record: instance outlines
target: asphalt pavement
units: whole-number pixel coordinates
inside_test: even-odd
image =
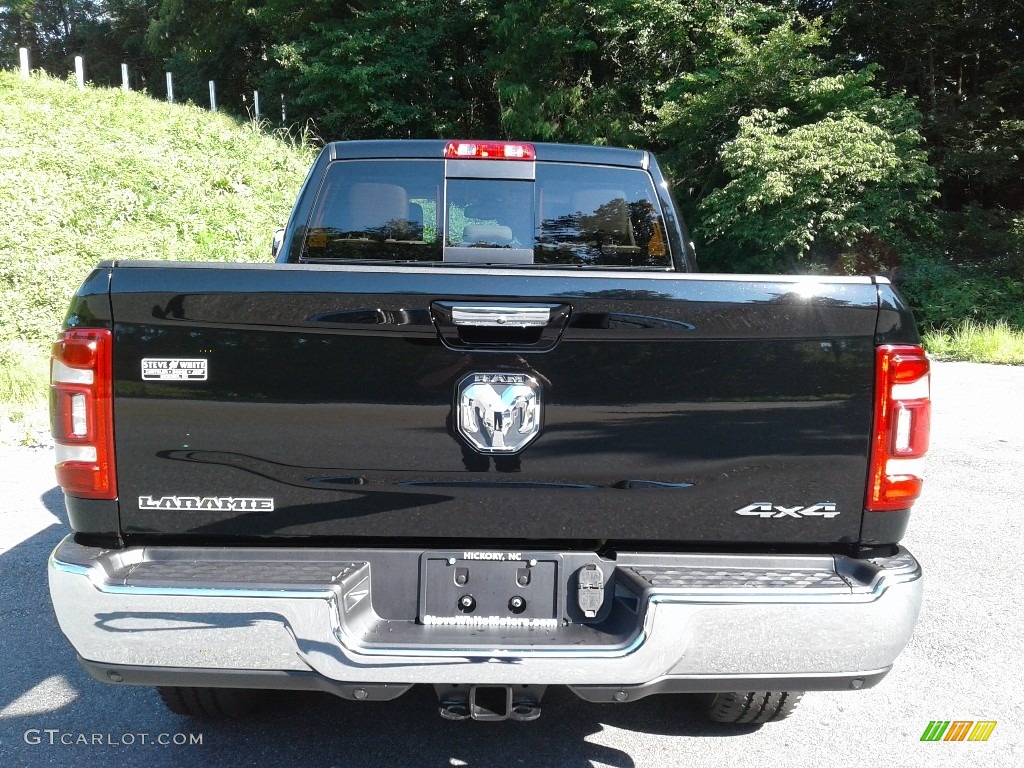
[[[726,727],[706,723],[684,697],[653,697],[623,705],[588,705],[562,689],[548,689],[541,718],[533,723],[448,722],[438,716],[433,691],[417,689],[391,703],[348,702],[323,694],[281,693],[267,712],[240,722],[203,723],[168,713],[151,689],[94,683],[79,667],[53,616],[46,587],[46,557],[68,530],[61,495],[53,482],[51,450],[0,448],[0,768],[27,766],[250,766],[614,766],[930,766],[1024,766],[1024,639],[1019,578],[1024,485],[1024,369],[971,364],[934,365],[932,449],[925,492],[914,512],[905,542],[925,568],[925,602],[915,636],[889,676],[872,690],[808,694],[791,719],[763,726]],[[988,742],[921,742],[923,731],[933,721],[996,721]],[[780,646],[800,642],[800,637],[779,637]]]

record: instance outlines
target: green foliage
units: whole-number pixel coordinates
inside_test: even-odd
[[[29,48],[31,62],[34,67],[44,67],[51,72],[74,71],[74,56],[81,52],[80,45],[88,39],[90,30],[103,13],[103,0],[15,0],[0,6],[0,61],[5,66],[16,66],[18,62],[18,47]]]
[[[924,131],[932,151],[932,160],[943,181],[941,208],[956,212],[966,205],[979,204],[987,208],[1004,207],[1019,211],[1024,207],[1024,155],[1020,152],[1024,103],[1019,96],[1024,89],[1024,43],[1019,33],[1024,26],[1024,3],[999,0],[929,0],[836,0],[826,3],[817,0],[806,3],[809,12],[819,13],[835,31],[837,49],[855,52],[860,60],[881,65],[883,78],[890,88],[913,95],[924,116]]]
[[[861,61],[881,66],[878,77],[889,89],[909,93],[922,113],[922,129],[942,191],[933,213],[941,232],[931,257],[910,259],[903,267],[903,287],[923,327],[949,330],[965,319],[990,325],[1003,319],[1013,327],[1024,328],[1024,152],[1024,101],[1019,97],[1024,88],[1024,45],[1018,31],[1024,26],[1024,4],[985,0],[934,0],[926,4],[909,0],[838,0],[828,3],[808,3],[834,30],[836,46],[857,53]]]
[[[939,359],[1003,364],[1024,365],[1024,329],[1012,327],[1001,321],[994,324],[984,324],[968,319],[952,327],[929,331],[924,334],[924,344],[931,355]]]
[[[874,70],[846,71],[837,60],[824,58],[828,39],[820,22],[808,22],[783,4],[767,6],[749,2],[740,13],[730,14],[724,9],[705,19],[704,47],[695,57],[695,67],[673,79],[659,112],[658,140],[670,142],[663,155],[668,160],[694,232],[702,242],[701,267],[725,271],[784,271],[815,268],[806,261],[842,270],[850,269],[850,251],[873,251],[872,269],[887,268],[931,230],[928,207],[936,186],[918,130],[919,116],[911,102],[899,95],[885,96],[873,86]]]
[[[86,81],[104,85],[121,85],[121,63],[128,64],[130,81],[134,88],[162,86],[163,72],[162,60],[153,54],[145,45],[145,34],[161,0],[17,0],[0,6],[0,68],[18,67],[18,47],[28,48],[32,69],[41,69],[58,78],[74,71],[74,56],[84,56]]]
[[[313,118],[323,135],[332,138],[415,138],[479,135],[495,124],[495,107],[481,57],[490,39],[487,23],[487,4],[478,0],[411,0],[401,3],[370,1],[310,20],[302,33],[273,46],[273,54],[281,68],[280,75],[268,77],[268,82],[288,91],[290,108]],[[263,13],[264,20],[279,8],[269,6]]]
[[[650,92],[664,72],[662,65],[672,47],[674,11],[680,4],[660,2],[639,3],[626,0],[601,0],[594,2],[520,0],[506,4],[492,18],[495,46],[485,59],[494,79],[494,90],[500,105],[501,131],[508,137],[553,141],[629,145],[641,140],[641,126],[649,114]]]
[[[7,371],[0,385],[0,399],[22,400],[35,390],[24,385],[26,367],[12,364],[28,348],[43,356],[60,325],[70,296],[88,273],[100,260],[130,258],[234,261],[269,261],[271,231],[284,223],[312,157],[312,148],[283,142],[256,126],[190,107],[168,105],[139,94],[110,89],[77,89],[73,85],[43,77],[25,81],[12,72],[0,72],[0,133],[8,138],[0,148],[0,261],[0,302],[9,309],[0,328],[0,367]]]
[[[145,37],[146,48],[161,59],[165,69],[175,74],[174,87],[176,101],[186,101],[205,106],[209,104],[209,80],[216,83],[218,108],[230,106],[236,114],[247,114],[250,104],[249,95],[256,87],[265,68],[263,34],[250,0],[145,0],[155,5]],[[164,83],[158,83],[156,90],[165,88]]]
[[[0,340],[0,403],[20,405],[33,405],[44,401],[46,396],[47,369],[48,359],[37,345],[15,340]]]
[[[555,141],[575,138],[581,130],[594,134],[593,125],[580,118],[595,90],[592,75],[592,64],[597,46],[592,24],[594,5],[563,0],[549,3],[536,0],[509,2],[494,24],[496,48],[490,62],[496,74],[495,88],[500,105],[500,118],[504,135]]]
[[[934,193],[934,179],[923,152],[917,148],[921,138],[912,129],[902,131],[893,126],[906,102],[900,98],[882,99],[875,97],[853,110],[840,109],[811,122],[797,121],[787,107],[774,112],[758,110],[740,120],[739,135],[724,147],[721,158],[728,181],[702,201],[705,235],[757,254],[806,259],[816,247],[824,256],[862,248],[864,243],[909,253],[911,240],[919,238],[930,229],[926,206]],[[763,265],[778,268],[778,258]]]
[[[981,267],[990,274],[1024,280],[1024,212],[1011,210],[1000,207],[988,208],[977,205],[969,205],[958,211],[944,212],[937,217],[942,230],[942,241],[951,257],[960,263],[972,264]]]
[[[989,324],[1001,321],[1024,330],[1024,281],[1005,275],[996,275],[978,264],[956,264],[944,257],[918,256],[907,260],[900,271],[898,286],[914,308],[916,320],[922,328],[937,329],[953,326],[965,319]]]
[[[754,2],[742,3],[739,7],[718,3],[693,3],[695,11],[680,22],[687,31],[687,41],[678,49],[675,71],[663,86],[663,99],[657,106],[657,122],[649,128],[650,139],[670,167],[681,197],[694,208],[723,181],[720,159],[721,147],[737,135],[740,119],[758,110],[776,111],[785,107],[793,109],[806,85],[825,69],[817,52],[826,44],[820,25],[806,26],[786,2],[771,6]]]

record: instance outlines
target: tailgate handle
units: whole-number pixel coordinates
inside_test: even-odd
[[[568,322],[571,312],[571,305],[559,303],[544,304],[540,303],[434,301],[431,305],[431,315],[442,342],[450,348],[459,350],[472,349],[546,351],[556,346]]]
[[[452,322],[456,326],[499,327],[545,327],[550,323],[552,311],[558,305],[521,306],[477,305],[455,305],[451,307]]]

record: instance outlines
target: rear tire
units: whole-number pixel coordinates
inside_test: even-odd
[[[797,707],[802,697],[803,692],[758,692],[728,692],[709,694],[705,700],[705,713],[710,720],[720,723],[739,724],[758,724],[781,720],[789,716]]]
[[[257,710],[264,704],[269,692],[265,690],[251,689],[196,687],[175,687],[161,686],[156,689],[165,706],[172,712],[176,714],[206,719],[227,719],[243,717]]]

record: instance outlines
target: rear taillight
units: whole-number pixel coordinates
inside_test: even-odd
[[[874,427],[869,479],[865,508],[870,511],[908,509],[921,493],[923,482],[923,460],[928,448],[930,425],[930,363],[922,347],[887,345],[876,349],[876,381]]]
[[[51,429],[55,444],[56,471],[58,484],[70,495],[96,499],[116,499],[117,493],[114,460],[112,399],[111,332],[104,329],[74,329],[65,331],[53,347],[51,363],[51,380],[50,401]]]

